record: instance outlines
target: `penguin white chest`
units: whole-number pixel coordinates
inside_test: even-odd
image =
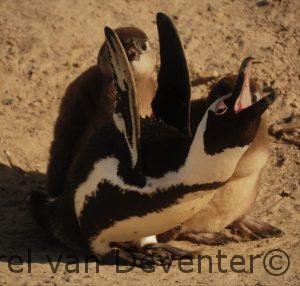
[[[203,191],[201,195],[197,194],[197,196],[193,194],[189,194],[186,202],[181,202],[181,200],[160,211],[154,211],[140,217],[138,216],[133,216],[115,223],[115,224],[101,232],[90,240],[90,245],[93,250],[97,252],[98,246],[105,241],[108,242],[116,242],[135,241],[147,236],[158,234],[166,231],[185,221],[197,213],[208,204],[213,195],[214,191]]]
[[[122,178],[117,173],[119,161],[114,158],[107,158],[95,163],[86,180],[77,189],[75,193],[74,202],[75,211],[79,225],[84,233],[86,231],[90,234],[88,238],[91,249],[96,253],[103,254],[103,245],[107,245],[111,242],[122,242],[139,240],[144,237],[161,233],[166,231],[185,221],[196,214],[209,202],[215,191],[196,187],[192,192],[184,193],[184,187],[182,191],[183,195],[172,197],[173,188],[169,189],[169,180],[155,181],[148,180],[145,186],[141,188],[126,184]],[[173,184],[175,184],[175,177],[172,177]]]

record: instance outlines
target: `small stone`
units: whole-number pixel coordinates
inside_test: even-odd
[[[263,1],[259,1],[255,4],[259,7],[264,7],[269,5],[269,1],[267,0],[261,0]]]
[[[284,164],[285,160],[284,156],[282,154],[278,154],[277,159],[276,166],[279,167],[280,167]]]
[[[300,205],[295,205],[294,207],[297,212],[300,213]]]
[[[3,99],[2,102],[3,105],[12,105],[13,101],[13,99],[7,98],[5,99]]]
[[[290,106],[296,108],[299,106],[297,106],[297,102],[292,102],[291,101]]]
[[[29,70],[28,73],[28,79],[32,79],[33,74],[33,70]]]
[[[212,76],[217,78],[218,77],[221,75],[217,72],[219,71],[213,70],[212,72]]]

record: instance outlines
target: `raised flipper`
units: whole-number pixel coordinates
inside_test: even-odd
[[[120,132],[121,132],[126,136],[132,156],[132,168],[136,165],[138,157],[138,148],[140,137],[140,117],[136,89],[133,76],[127,57],[120,40],[115,32],[108,27],[105,27],[105,35],[109,50],[110,61],[112,66],[114,84],[116,91],[116,103],[113,118],[116,125]]]
[[[284,234],[281,230],[267,223],[253,218],[249,216],[248,216],[243,219],[233,223],[229,228],[234,232],[240,235],[241,235],[244,240],[257,240],[272,237],[276,237],[280,236]]]
[[[155,97],[152,102],[152,107],[154,116],[161,119],[168,124],[174,126],[186,134],[190,135],[190,100],[191,94],[189,73],[183,47],[177,31],[171,19],[163,13],[157,13],[157,26],[159,35],[161,64],[158,76],[158,87]]]
[[[132,168],[134,168],[138,159],[138,154],[140,134],[140,120],[139,113],[136,90],[133,77],[132,72],[125,53],[118,37],[112,29],[105,27],[105,34],[108,45],[110,59],[113,71],[113,76],[116,93],[116,105],[113,118],[116,126],[127,138],[129,148],[132,154]],[[141,247],[136,251],[128,250],[132,253],[140,258],[152,257],[155,263],[159,262],[163,264],[168,263],[170,258],[189,255],[189,252],[163,244],[154,244]],[[106,256],[110,258],[115,256],[114,252]],[[168,92],[168,89],[163,89],[159,92]],[[123,253],[122,257],[126,259],[127,256]],[[121,246],[122,250],[126,249]],[[169,75],[170,79],[173,75]],[[188,113],[189,111],[189,104],[188,106]],[[170,68],[169,66],[164,68]]]

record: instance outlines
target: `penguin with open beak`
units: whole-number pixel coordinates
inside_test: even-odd
[[[262,115],[256,135],[251,145],[240,160],[231,178],[214,196],[207,206],[201,210],[198,214],[184,222],[183,224],[165,233],[158,235],[159,242],[167,242],[173,239],[186,240],[202,244],[217,245],[232,241],[232,238],[225,235],[221,232],[227,227],[230,228],[241,236],[241,240],[255,240],[269,237],[282,235],[282,231],[272,225],[249,216],[249,213],[253,207],[259,190],[259,184],[262,172],[268,160],[269,154],[268,149],[269,141],[267,121],[268,117],[268,111]],[[244,62],[238,75],[224,77],[215,84],[207,98],[203,98],[191,101],[191,132],[195,135],[196,128],[202,118],[207,106],[208,106],[217,99],[234,92],[238,79],[243,78],[243,92],[244,96],[237,101],[235,105],[237,112],[245,106],[254,104],[262,98],[262,92],[258,85],[251,77],[252,58],[248,58]]]
[[[101,127],[112,119],[113,110],[115,98],[113,93],[112,72],[109,60],[108,50],[106,42],[102,46],[99,53],[97,65],[91,67],[74,80],[68,87],[62,100],[59,113],[54,130],[54,138],[51,145],[50,156],[47,172],[47,179],[46,188],[49,195],[55,197],[61,194],[63,190],[67,174],[74,159],[96,129]],[[150,105],[155,93],[157,85],[155,73],[156,57],[146,34],[141,30],[135,27],[123,27],[115,30],[121,41],[133,73],[137,90],[137,94],[141,103],[140,108],[141,116],[149,115],[152,113]]]
[[[252,105],[244,104],[244,79],[247,75],[247,63],[243,63],[242,67],[245,72],[239,77],[233,94],[226,95],[213,102],[207,109],[197,128],[194,138],[190,134],[190,88],[189,75],[183,50],[178,34],[172,22],[166,15],[158,13],[157,20],[161,49],[161,66],[158,77],[158,87],[155,99],[156,103],[163,102],[164,112],[160,113],[162,109],[154,109],[157,118],[140,118],[134,78],[124,50],[116,33],[106,26],[105,31],[113,72],[116,97],[113,120],[97,130],[77,157],[74,166],[66,181],[64,192],[58,197],[53,199],[43,198],[40,193],[34,193],[31,198],[32,213],[37,219],[52,235],[71,247],[82,248],[107,258],[114,250],[116,243],[139,241],[143,239],[168,230],[198,213],[211,199],[215,191],[226,184],[232,175],[238,162],[248,148],[255,137],[261,116],[275,98],[272,93]],[[164,250],[163,246],[154,246],[155,251]],[[152,165],[160,160],[161,166]],[[154,171],[159,166],[159,174]],[[151,246],[147,245],[148,252]]]

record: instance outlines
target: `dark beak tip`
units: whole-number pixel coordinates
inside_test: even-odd
[[[241,65],[240,72],[242,71],[246,71],[244,70],[250,65],[248,64],[252,64],[255,63],[256,59],[254,57],[250,56],[250,57],[245,58],[242,63]]]
[[[248,56],[245,60],[245,61],[250,62],[251,61],[255,61],[256,59],[256,58],[252,56]]]
[[[273,88],[272,87],[268,87],[263,89],[264,92],[268,92],[268,93],[265,97],[271,105],[274,101],[275,101],[279,94],[279,92]]]

